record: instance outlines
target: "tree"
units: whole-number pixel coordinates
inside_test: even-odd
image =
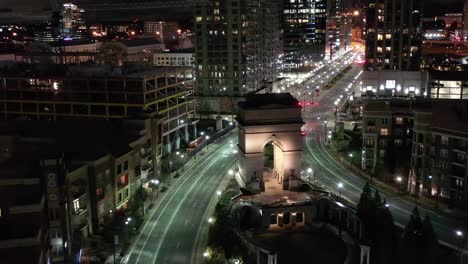
[[[404,236],[407,237],[416,236],[420,235],[420,231],[422,227],[422,223],[418,207],[414,207],[414,208],[410,217],[410,219],[405,228],[404,232]]]
[[[396,252],[397,250],[398,239],[393,217],[389,208],[385,206],[386,200],[384,199],[380,206],[377,208],[375,220],[376,226],[375,224],[373,247],[373,256],[375,256],[373,262],[381,264],[389,263],[395,263]]]
[[[426,215],[422,224],[421,231],[422,239],[425,244],[430,247],[438,243],[438,241],[436,237],[435,231],[434,231],[431,219],[429,215]]]
[[[361,194],[359,202],[357,206],[357,212],[358,216],[361,220],[364,226],[365,233],[366,239],[372,241],[374,237],[374,233],[375,217],[376,209],[375,202],[369,183],[366,183]]]
[[[122,65],[128,54],[128,49],[123,43],[119,42],[106,42],[101,45],[100,50],[101,53],[100,58],[105,64],[116,65]]]
[[[451,23],[450,28],[451,31],[454,31],[458,29],[458,22],[457,21],[453,21],[455,22]]]
[[[219,247],[217,247],[215,248],[209,249],[206,251],[210,254],[206,257],[204,257],[203,261],[200,263],[205,264],[225,264],[226,262],[226,258],[224,254],[223,249]]]
[[[367,182],[364,187],[360,196],[360,200],[357,206],[357,213],[358,215],[361,219],[362,220],[366,219],[372,206],[372,192],[369,183]]]
[[[219,201],[215,208],[214,217],[214,222],[209,230],[209,245],[214,246],[221,247],[226,257],[232,257],[232,249],[234,248],[235,242],[237,237],[233,230],[233,227],[230,215],[230,211],[229,204],[227,197],[229,195],[225,194],[221,196]]]
[[[375,209],[383,209],[383,208],[385,204],[386,203],[383,203],[379,192],[377,189],[374,194],[373,201],[373,206],[375,206]]]
[[[421,219],[418,207],[415,207],[412,212],[412,214],[404,230],[401,242],[401,246],[399,255],[400,259],[400,263],[425,263],[428,261],[421,262],[429,256],[428,251],[434,250],[433,246],[427,243],[433,244],[430,242],[426,243],[425,238],[429,239],[433,241],[435,237],[430,219],[425,219],[425,226],[423,232],[423,223]],[[428,259],[429,263],[433,261],[429,257]],[[424,231],[426,234],[422,235]]]

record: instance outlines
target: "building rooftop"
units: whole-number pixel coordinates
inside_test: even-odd
[[[123,155],[133,149],[128,145],[141,137],[140,132],[144,127],[139,128],[134,126],[130,129],[120,120],[98,121],[100,120],[62,120],[51,123],[42,121],[25,120],[17,121],[10,120],[6,122],[0,122],[0,134],[5,135],[12,135],[24,138],[29,138],[42,139],[51,142],[48,148],[51,156],[62,152],[67,160],[82,161],[90,161],[98,159],[108,154],[118,157]]]
[[[190,54],[191,54],[195,53],[195,49],[193,48],[189,48],[187,49],[178,49],[170,50],[162,52],[158,52],[154,54],[170,53]]]
[[[43,65],[28,64],[20,63],[14,63],[14,64],[0,68],[0,76],[14,78],[29,78],[33,77],[40,78],[50,78],[65,79],[78,78],[82,77],[87,79],[91,78],[100,79],[114,79],[133,78],[137,79],[152,78],[158,75],[173,71],[193,70],[193,67],[189,66],[160,66],[142,67],[133,63],[127,63],[120,67],[112,67],[109,65],[104,65],[92,63],[84,63],[77,65],[51,64],[46,67]]]
[[[460,71],[431,71],[430,74],[432,80],[452,80],[459,81],[468,80],[468,74],[467,76],[466,72]]]
[[[376,100],[367,101],[364,108],[364,115],[368,115],[374,113],[380,113],[384,112],[391,114],[402,112],[413,114],[416,113],[428,113],[432,114],[431,126],[435,129],[438,130],[450,131],[452,133],[456,133],[461,136],[468,136],[468,100],[452,99],[422,99],[418,100],[398,99]]]
[[[420,112],[424,109],[430,109],[431,105],[431,100],[417,99],[416,100],[408,98],[386,98],[384,99],[374,99],[366,101],[364,107],[364,112],[411,112],[412,110],[417,108]]]
[[[245,109],[276,109],[293,108],[297,108],[299,102],[289,93],[273,93],[269,94],[254,94],[246,96],[246,102],[239,102],[239,107]]]
[[[443,130],[454,132],[460,134],[464,134],[464,137],[468,137],[468,100],[434,100],[432,103],[432,124],[433,128]]]
[[[136,38],[138,39],[124,40],[120,40],[121,43],[128,47],[132,47],[149,45],[153,45],[162,44],[160,41],[154,38]]]
[[[74,46],[79,45],[97,44],[97,42],[91,40],[83,39],[79,39],[75,40],[57,41],[49,43],[48,44],[53,47]]]

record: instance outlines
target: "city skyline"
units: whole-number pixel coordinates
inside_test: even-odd
[[[273,264],[296,263],[333,264],[462,264],[468,262],[468,31],[468,1],[402,0],[140,0],[75,0],[68,3],[57,1],[6,0],[0,3],[0,263],[30,264]]]

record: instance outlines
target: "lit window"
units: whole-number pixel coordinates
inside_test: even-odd
[[[386,88],[389,89],[395,89],[396,87],[396,81],[394,80],[386,80]]]
[[[380,133],[382,136],[388,136],[389,134],[388,129],[386,128],[381,128]]]
[[[397,117],[395,121],[396,123],[396,124],[400,125],[403,124],[403,118],[401,117]]]
[[[2,209],[0,207],[0,217],[2,217]]]
[[[445,158],[449,157],[448,156],[448,150],[446,149],[441,149],[440,152],[440,157]]]
[[[441,144],[444,145],[448,145],[449,140],[447,136],[442,136],[441,139]]]
[[[80,210],[80,206],[78,198],[77,200],[73,201],[74,212],[76,213]]]

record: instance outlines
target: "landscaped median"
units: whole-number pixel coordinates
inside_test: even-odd
[[[350,70],[351,70],[352,66],[348,66],[339,73],[329,82],[321,89],[326,90],[328,90],[335,86],[338,81]]]

